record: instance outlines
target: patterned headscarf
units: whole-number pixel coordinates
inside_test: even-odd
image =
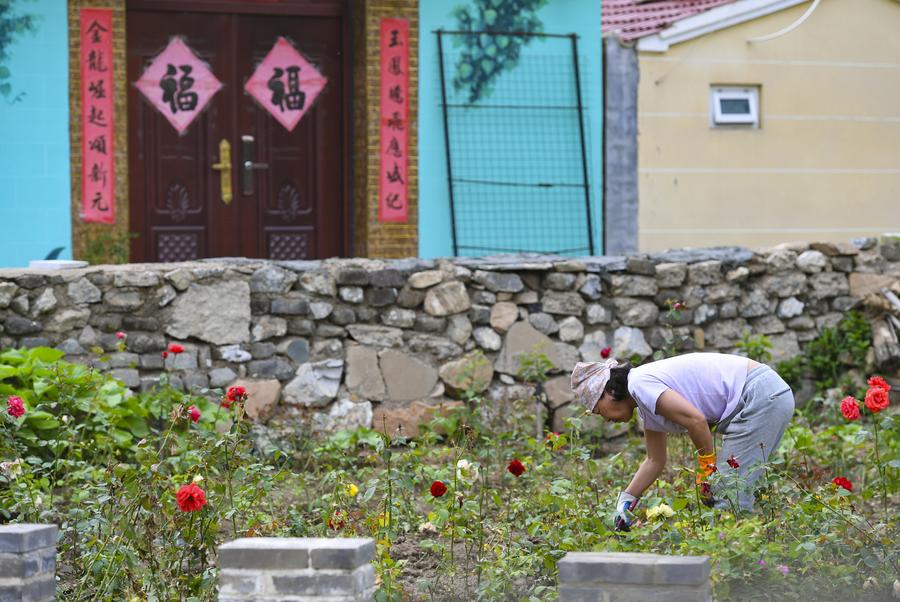
[[[618,363],[615,359],[610,358],[599,362],[581,362],[577,363],[571,375],[570,385],[579,403],[589,412],[593,409],[602,395],[609,380],[611,368],[616,367]]]

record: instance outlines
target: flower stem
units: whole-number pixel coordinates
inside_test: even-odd
[[[874,443],[877,469],[879,474],[881,487],[882,501],[886,524],[888,521],[888,514],[887,503],[886,486],[884,474],[884,468],[880,459],[878,435],[879,418],[877,413],[873,418]]]

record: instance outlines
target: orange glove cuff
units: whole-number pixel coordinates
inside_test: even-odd
[[[716,455],[714,451],[713,453],[705,455],[701,454],[698,457],[698,468],[696,478],[696,482],[699,483],[703,481],[711,475],[717,470],[716,465]]]

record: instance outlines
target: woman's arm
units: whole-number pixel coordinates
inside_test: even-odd
[[[645,441],[647,452],[647,456],[638,469],[625,491],[637,498],[641,497],[644,491],[658,478],[665,466],[667,460],[666,441],[666,434],[658,431],[645,430]]]
[[[705,416],[685,398],[671,389],[667,389],[659,397],[656,404],[656,413],[685,428],[701,456],[714,453],[713,438],[707,422]]]

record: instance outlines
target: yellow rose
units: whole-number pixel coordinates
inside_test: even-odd
[[[344,486],[344,491],[347,496],[354,497],[358,494],[359,488],[354,484],[351,483]]]

